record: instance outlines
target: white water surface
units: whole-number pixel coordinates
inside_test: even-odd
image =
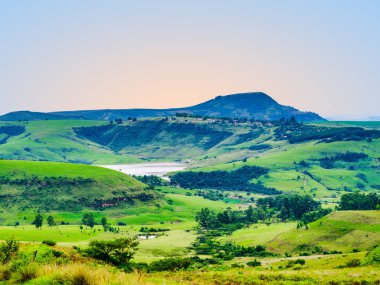
[[[184,170],[186,168],[186,164],[174,162],[154,162],[150,163],[138,163],[134,164],[112,165],[101,165],[99,166],[119,171],[125,173],[129,175],[136,175],[140,176],[149,175],[153,175],[158,176],[166,180],[169,180],[167,174],[171,172]]]

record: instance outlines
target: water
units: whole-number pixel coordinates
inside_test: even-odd
[[[180,171],[186,169],[186,165],[181,163],[171,162],[157,162],[153,163],[138,163],[134,164],[112,165],[100,165],[103,167],[119,171],[131,175],[136,175],[140,176],[147,175],[153,175],[158,176],[166,180],[170,180],[167,176],[168,172]]]

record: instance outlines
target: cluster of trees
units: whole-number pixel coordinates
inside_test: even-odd
[[[320,159],[320,166],[326,169],[330,169],[335,167],[334,166],[336,161],[353,162],[357,162],[360,160],[368,158],[368,155],[364,153],[352,152],[346,151],[348,152],[342,153],[338,153],[335,155],[331,157],[325,157]]]
[[[368,130],[358,127],[341,127],[337,128],[333,127],[317,126],[310,125],[297,123],[285,123],[280,125],[274,132],[276,138],[281,140],[286,139],[291,143],[297,143],[312,140],[320,140],[324,142],[328,143],[336,141],[354,141],[371,140],[376,138],[380,138],[380,131],[376,130]]]
[[[206,199],[214,201],[221,200],[223,200],[225,196],[224,194],[223,196],[223,192],[215,190],[197,190],[196,193],[197,196],[200,196]]]
[[[320,203],[313,200],[310,196],[294,195],[280,195],[276,197],[261,198],[257,200],[257,209],[250,206],[245,211],[234,211],[230,208],[222,212],[217,213],[209,208],[204,208],[197,212],[195,218],[200,228],[207,230],[212,230],[217,229],[221,232],[230,232],[242,227],[246,224],[258,223],[259,221],[266,222],[274,218],[284,221],[291,220],[298,220],[306,224],[316,220],[326,215],[332,211],[328,209],[322,209]]]
[[[171,183],[185,188],[194,189],[207,189],[230,190],[235,190],[259,193],[270,195],[280,194],[281,192],[273,188],[269,188],[257,183],[250,183],[251,179],[257,178],[268,173],[270,169],[256,166],[244,166],[238,169],[230,171],[220,171],[202,172],[204,171],[197,172],[189,171],[177,173],[171,177]]]
[[[152,233],[161,232],[170,231],[170,229],[166,228],[159,228],[145,227],[141,227],[140,230],[140,232],[145,233]]]
[[[248,148],[250,150],[256,151],[259,150],[267,150],[272,148],[272,146],[268,144],[255,144],[257,145],[253,145]]]
[[[32,223],[37,229],[41,229],[44,221],[44,218],[42,214],[38,212],[34,219]],[[46,220],[48,226],[51,227],[55,226],[56,224],[53,216],[49,215]]]
[[[115,123],[115,124],[119,124],[119,125],[123,124],[124,120],[121,118],[117,118],[114,120],[110,120],[109,123],[111,125]],[[137,118],[133,117],[128,117],[127,121],[128,120],[129,121],[133,121],[133,122],[137,121]]]
[[[214,258],[224,260],[231,260],[236,257],[258,257],[273,256],[274,254],[267,251],[265,246],[260,245],[254,246],[241,246],[230,242],[224,243],[215,240],[213,236],[209,235],[203,235],[198,237],[196,241],[193,243],[192,247],[197,254],[204,255],[210,255]]]
[[[355,193],[351,193],[343,194],[339,203],[339,210],[371,210],[380,209],[380,195],[375,193],[372,193],[366,194],[358,192],[353,192]]]
[[[169,183],[161,178],[155,175],[143,175],[145,176],[132,175],[132,177],[151,187],[153,189],[158,186],[165,186],[169,185]]]
[[[49,177],[45,176],[45,177],[32,176],[25,178],[12,178],[8,176],[0,176],[0,184],[5,184],[22,186],[35,187],[62,187],[62,186],[66,187],[70,186],[73,187],[82,186],[86,186],[95,182],[95,180],[89,178],[85,178],[77,177],[79,178],[59,177]]]
[[[320,203],[314,200],[310,196],[294,195],[282,195],[274,197],[261,198],[257,200],[257,206],[264,209],[268,208],[273,211],[278,212],[277,217],[283,220],[297,220],[301,219],[304,214],[316,211],[320,208]]]

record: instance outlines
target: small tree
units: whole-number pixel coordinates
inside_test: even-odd
[[[39,212],[35,217],[34,221],[31,223],[34,224],[37,229],[41,229],[42,227],[43,221],[43,217]]]
[[[133,257],[139,243],[135,238],[127,237],[129,238],[122,238],[113,240],[99,241],[91,241],[88,248],[84,251],[85,255],[116,265],[120,266],[128,263]]]
[[[53,217],[50,215],[47,217],[47,223],[49,227],[51,227],[55,226],[55,222]]]
[[[82,220],[82,224],[90,227],[93,228],[95,224],[95,220],[93,214],[91,213],[87,213],[83,214]]]
[[[210,229],[215,228],[216,224],[216,219],[215,212],[214,212],[207,208],[202,208],[201,211],[198,212],[195,217],[195,220],[198,222],[199,226],[205,229]]]
[[[102,225],[105,232],[108,230],[108,225],[106,217],[103,217],[101,220],[101,225]]]

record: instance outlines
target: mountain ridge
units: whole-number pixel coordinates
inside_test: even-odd
[[[141,108],[127,109],[109,109],[87,110],[62,111],[43,113],[37,112],[24,112],[26,111],[13,112],[0,116],[0,121],[32,120],[51,119],[55,120],[64,119],[78,119],[101,120],[114,120],[118,118],[125,119],[132,117],[140,118],[145,117],[162,117],[175,115],[177,113],[189,113],[195,115],[214,117],[247,118],[261,120],[278,120],[282,118],[286,119],[293,116],[299,121],[322,121],[326,120],[314,112],[303,112],[293,107],[281,105],[267,94],[260,92],[251,92],[247,93],[242,93],[226,95],[221,95],[202,103],[187,107],[160,109]]]

